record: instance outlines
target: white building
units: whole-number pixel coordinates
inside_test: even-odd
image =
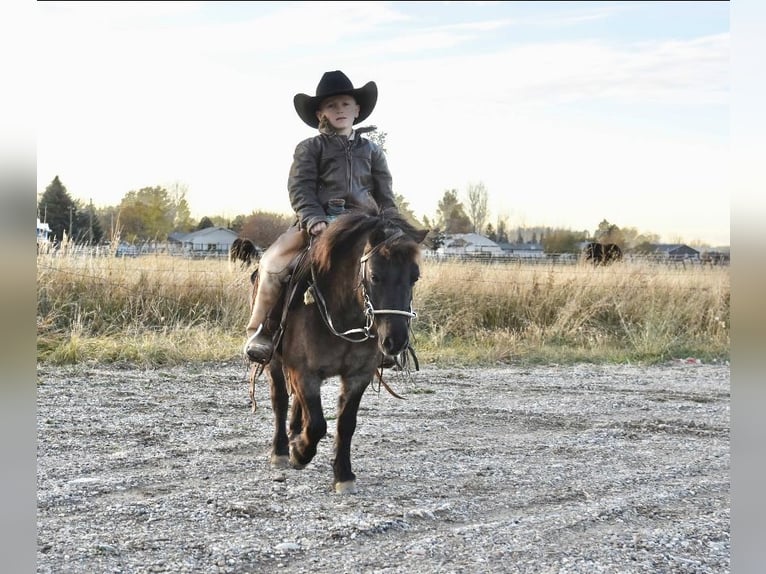
[[[476,233],[467,233],[463,234],[453,234],[445,235],[443,244],[435,251],[437,256],[465,256],[488,257],[502,257],[505,255],[501,247],[495,242],[486,237]]]
[[[174,239],[182,244],[183,252],[188,255],[200,257],[209,256],[228,256],[229,251],[234,240],[238,237],[237,233],[229,229],[222,227],[210,227],[186,234],[182,236],[175,235]]]
[[[49,248],[51,244],[50,236],[52,232],[51,228],[47,222],[41,222],[39,218],[37,218],[36,223],[36,233],[37,247],[38,251]]]

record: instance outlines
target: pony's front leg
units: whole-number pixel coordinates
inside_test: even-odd
[[[289,374],[293,391],[293,413],[291,418],[290,457],[290,462],[294,469],[302,469],[312,460],[316,453],[318,441],[326,435],[327,425],[323,412],[320,393],[322,380],[318,377],[304,374],[302,375],[294,371]]]
[[[335,457],[333,461],[333,468],[334,476],[333,485],[336,492],[342,494],[351,494],[356,492],[356,477],[352,470],[350,457],[351,441],[356,428],[358,411],[363,394],[370,382],[371,375],[361,375],[356,377],[342,378],[341,392],[338,401],[337,431],[335,439]]]
[[[286,427],[289,398],[281,363],[274,358],[267,368],[267,374],[270,385],[270,395],[274,417],[274,431],[270,461],[271,466],[277,468],[287,468],[289,464],[289,444]]]

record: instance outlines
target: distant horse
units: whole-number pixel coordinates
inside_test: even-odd
[[[268,376],[275,424],[270,460],[273,467],[302,469],[314,458],[319,440],[325,436],[327,429],[320,396],[320,385],[329,377],[340,376],[336,434],[334,439],[333,486],[337,493],[356,493],[356,475],[352,472],[350,450],[361,399],[384,357],[398,357],[410,348],[410,321],[416,315],[412,310],[413,288],[419,277],[420,246],[428,230],[418,230],[392,210],[349,210],[334,221],[310,246],[296,266],[287,290],[288,305],[282,320],[281,336],[277,337],[274,355],[264,368]],[[293,397],[288,429],[287,421],[289,394]],[[251,398],[258,367],[254,366],[255,374],[251,374]],[[258,279],[256,272],[253,280],[255,293]]]
[[[250,266],[253,260],[258,254],[258,249],[249,238],[241,238],[237,237],[232,243],[229,253],[229,258],[231,262],[237,261],[241,261],[241,266],[245,268]]]
[[[608,243],[603,245],[603,260],[604,264],[608,264],[622,260],[623,254],[621,249],[618,244]]]
[[[584,252],[586,261],[591,262],[595,265],[607,265],[613,262],[620,261],[623,255],[620,247],[616,244],[611,243],[603,244],[596,242],[590,242],[585,247]]]

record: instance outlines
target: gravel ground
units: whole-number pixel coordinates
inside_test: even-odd
[[[729,573],[729,482],[730,377],[729,366],[675,363],[656,367],[582,365],[469,369],[425,367],[415,374],[387,372],[387,381],[405,400],[370,390],[364,396],[351,452],[359,493],[345,496],[333,494],[331,465],[337,380],[331,379],[322,390],[330,430],[313,462],[303,470],[272,470],[268,463],[273,419],[264,377],[257,385],[258,411],[251,413],[244,365],[222,364],[151,370],[100,367],[38,368],[37,573],[185,572],[220,573],[274,572],[351,573]]]

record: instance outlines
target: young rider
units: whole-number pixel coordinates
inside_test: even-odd
[[[265,251],[259,263],[258,280],[250,318],[246,328],[247,339],[243,350],[247,358],[258,363],[268,363],[273,352],[273,336],[277,326],[267,318],[279,299],[293,260],[308,244],[309,236],[318,236],[324,231],[332,217],[330,213],[347,207],[375,204],[381,208],[396,208],[392,185],[392,178],[383,152],[377,144],[360,135],[365,129],[356,130],[352,127],[368,118],[376,105],[378,93],[376,83],[371,81],[357,89],[343,72],[337,70],[324,73],[313,96],[301,93],[294,96],[294,106],[299,117],[309,126],[319,130],[319,134],[300,142],[296,147],[288,181],[289,198],[297,221]]]

